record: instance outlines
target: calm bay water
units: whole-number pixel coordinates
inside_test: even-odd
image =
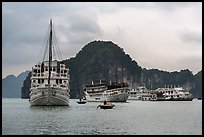
[[[178,101],[170,102],[166,101],[162,102],[142,101],[133,101],[129,100],[125,103],[114,103],[116,106],[112,109],[106,110],[95,108],[101,103],[95,102],[88,102],[85,104],[77,104],[75,99],[70,99],[70,106],[51,106],[43,106],[39,107],[30,105],[27,99],[14,98],[16,99],[2,98],[2,135],[13,134],[28,135],[32,134],[39,135],[43,134],[52,135],[122,135],[191,135],[202,135],[202,101]]]

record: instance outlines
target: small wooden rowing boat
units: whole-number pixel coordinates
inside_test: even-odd
[[[102,109],[112,109],[115,105],[110,102],[106,102],[105,100],[104,104],[101,104],[97,106],[97,108],[100,107]]]
[[[87,103],[87,100],[85,99],[80,99],[80,100],[76,102],[79,104],[83,104]]]

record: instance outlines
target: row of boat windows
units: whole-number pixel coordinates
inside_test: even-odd
[[[111,96],[119,93],[116,92],[115,92],[108,94],[104,94],[104,96],[109,96],[110,95]]]
[[[156,98],[142,98],[142,100],[156,100],[158,98],[154,97]]]
[[[33,69],[33,72],[38,73],[40,73],[40,69]],[[57,68],[55,67],[51,67],[51,71],[57,71]],[[67,73],[67,70],[61,70],[61,73]],[[45,67],[45,71],[48,71],[48,67]]]
[[[151,97],[152,98],[158,96],[155,94],[144,94],[141,96],[146,97]]]
[[[104,92],[104,90],[100,90],[102,91],[87,91],[87,93],[97,93]]]
[[[179,97],[179,95],[174,95],[176,96],[171,95],[170,97],[172,97],[172,98],[175,97]],[[170,96],[164,96],[164,97],[168,97]]]
[[[35,92],[32,94],[36,95],[37,94],[41,94],[43,97],[45,94],[43,91],[42,93],[38,92]],[[50,93],[54,96],[56,95],[56,92],[54,92]],[[64,95],[64,93],[61,93],[61,95]]]
[[[104,88],[98,89],[93,89],[95,88],[91,89],[84,89],[84,91],[91,92],[98,92],[103,91],[107,88],[102,89]]]
[[[165,91],[162,93],[166,93],[173,94],[173,91]]]
[[[40,68],[42,66],[39,64],[34,66]],[[61,68],[65,67],[63,66],[65,65],[61,65]]]
[[[33,84],[34,83],[38,82],[36,83],[41,84],[45,82],[44,79],[39,79],[37,80],[33,80]],[[56,84],[62,84],[62,80],[63,79],[56,79]],[[67,82],[65,79],[63,82],[64,83],[66,84]]]
[[[111,96],[119,93],[115,92],[112,92],[114,93],[106,94],[102,94],[105,96]],[[91,97],[95,95],[90,94],[89,96]],[[98,95],[97,93],[98,96],[103,95],[99,93]]]
[[[164,93],[173,94],[174,93],[178,94],[178,91],[164,91],[166,92],[161,92]]]
[[[89,94],[90,97],[98,96],[102,96],[104,94],[100,93],[97,93],[99,94]]]
[[[43,78],[44,74],[39,75],[41,74],[37,74],[33,73],[34,78],[36,76],[40,77],[41,75]],[[55,76],[59,77],[59,75],[60,74],[53,74],[50,76],[55,77]],[[67,74],[61,74],[60,76],[68,77],[67,76]]]
[[[127,92],[127,94],[129,90],[127,89],[122,89],[124,88],[120,89],[109,90],[105,91],[108,93],[113,92],[119,92],[120,90],[121,94],[123,92]]]

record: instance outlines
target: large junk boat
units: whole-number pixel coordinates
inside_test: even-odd
[[[100,102],[105,101],[105,100],[109,102],[126,102],[128,98],[129,94],[128,96],[129,87],[127,83],[122,83],[110,82],[104,81],[96,82],[98,81],[93,82],[92,80],[92,83],[84,86],[84,90],[87,101]]]
[[[42,106],[47,105],[56,106],[61,105],[65,106],[69,105],[69,96],[70,98],[69,91],[70,93],[69,83],[70,79],[69,70],[60,60],[53,60],[52,57],[52,50],[54,49],[53,42],[56,37],[52,36],[54,35],[52,23],[52,20],[50,20],[49,35],[49,39],[48,39],[46,48],[49,52],[48,56],[48,60],[42,60],[44,61],[38,63],[33,67],[32,68],[31,85],[30,92],[30,98],[29,100],[32,106]],[[47,50],[45,50],[45,52],[44,56],[47,55]]]

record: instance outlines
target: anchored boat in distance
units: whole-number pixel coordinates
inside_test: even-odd
[[[137,86],[137,88],[132,88],[128,93],[129,95],[128,100],[142,100],[142,96],[144,92],[145,93],[149,91],[148,90],[145,86]]]
[[[191,101],[193,100],[192,95],[190,92],[181,87],[176,87],[172,88],[159,88],[156,90],[157,94],[157,101]]]
[[[187,90],[182,87],[174,87],[168,88],[164,87],[166,88],[158,88],[155,90],[148,90],[148,91],[143,93],[142,96],[142,100],[145,101],[191,101],[193,100],[192,95],[190,92],[190,91]]]

